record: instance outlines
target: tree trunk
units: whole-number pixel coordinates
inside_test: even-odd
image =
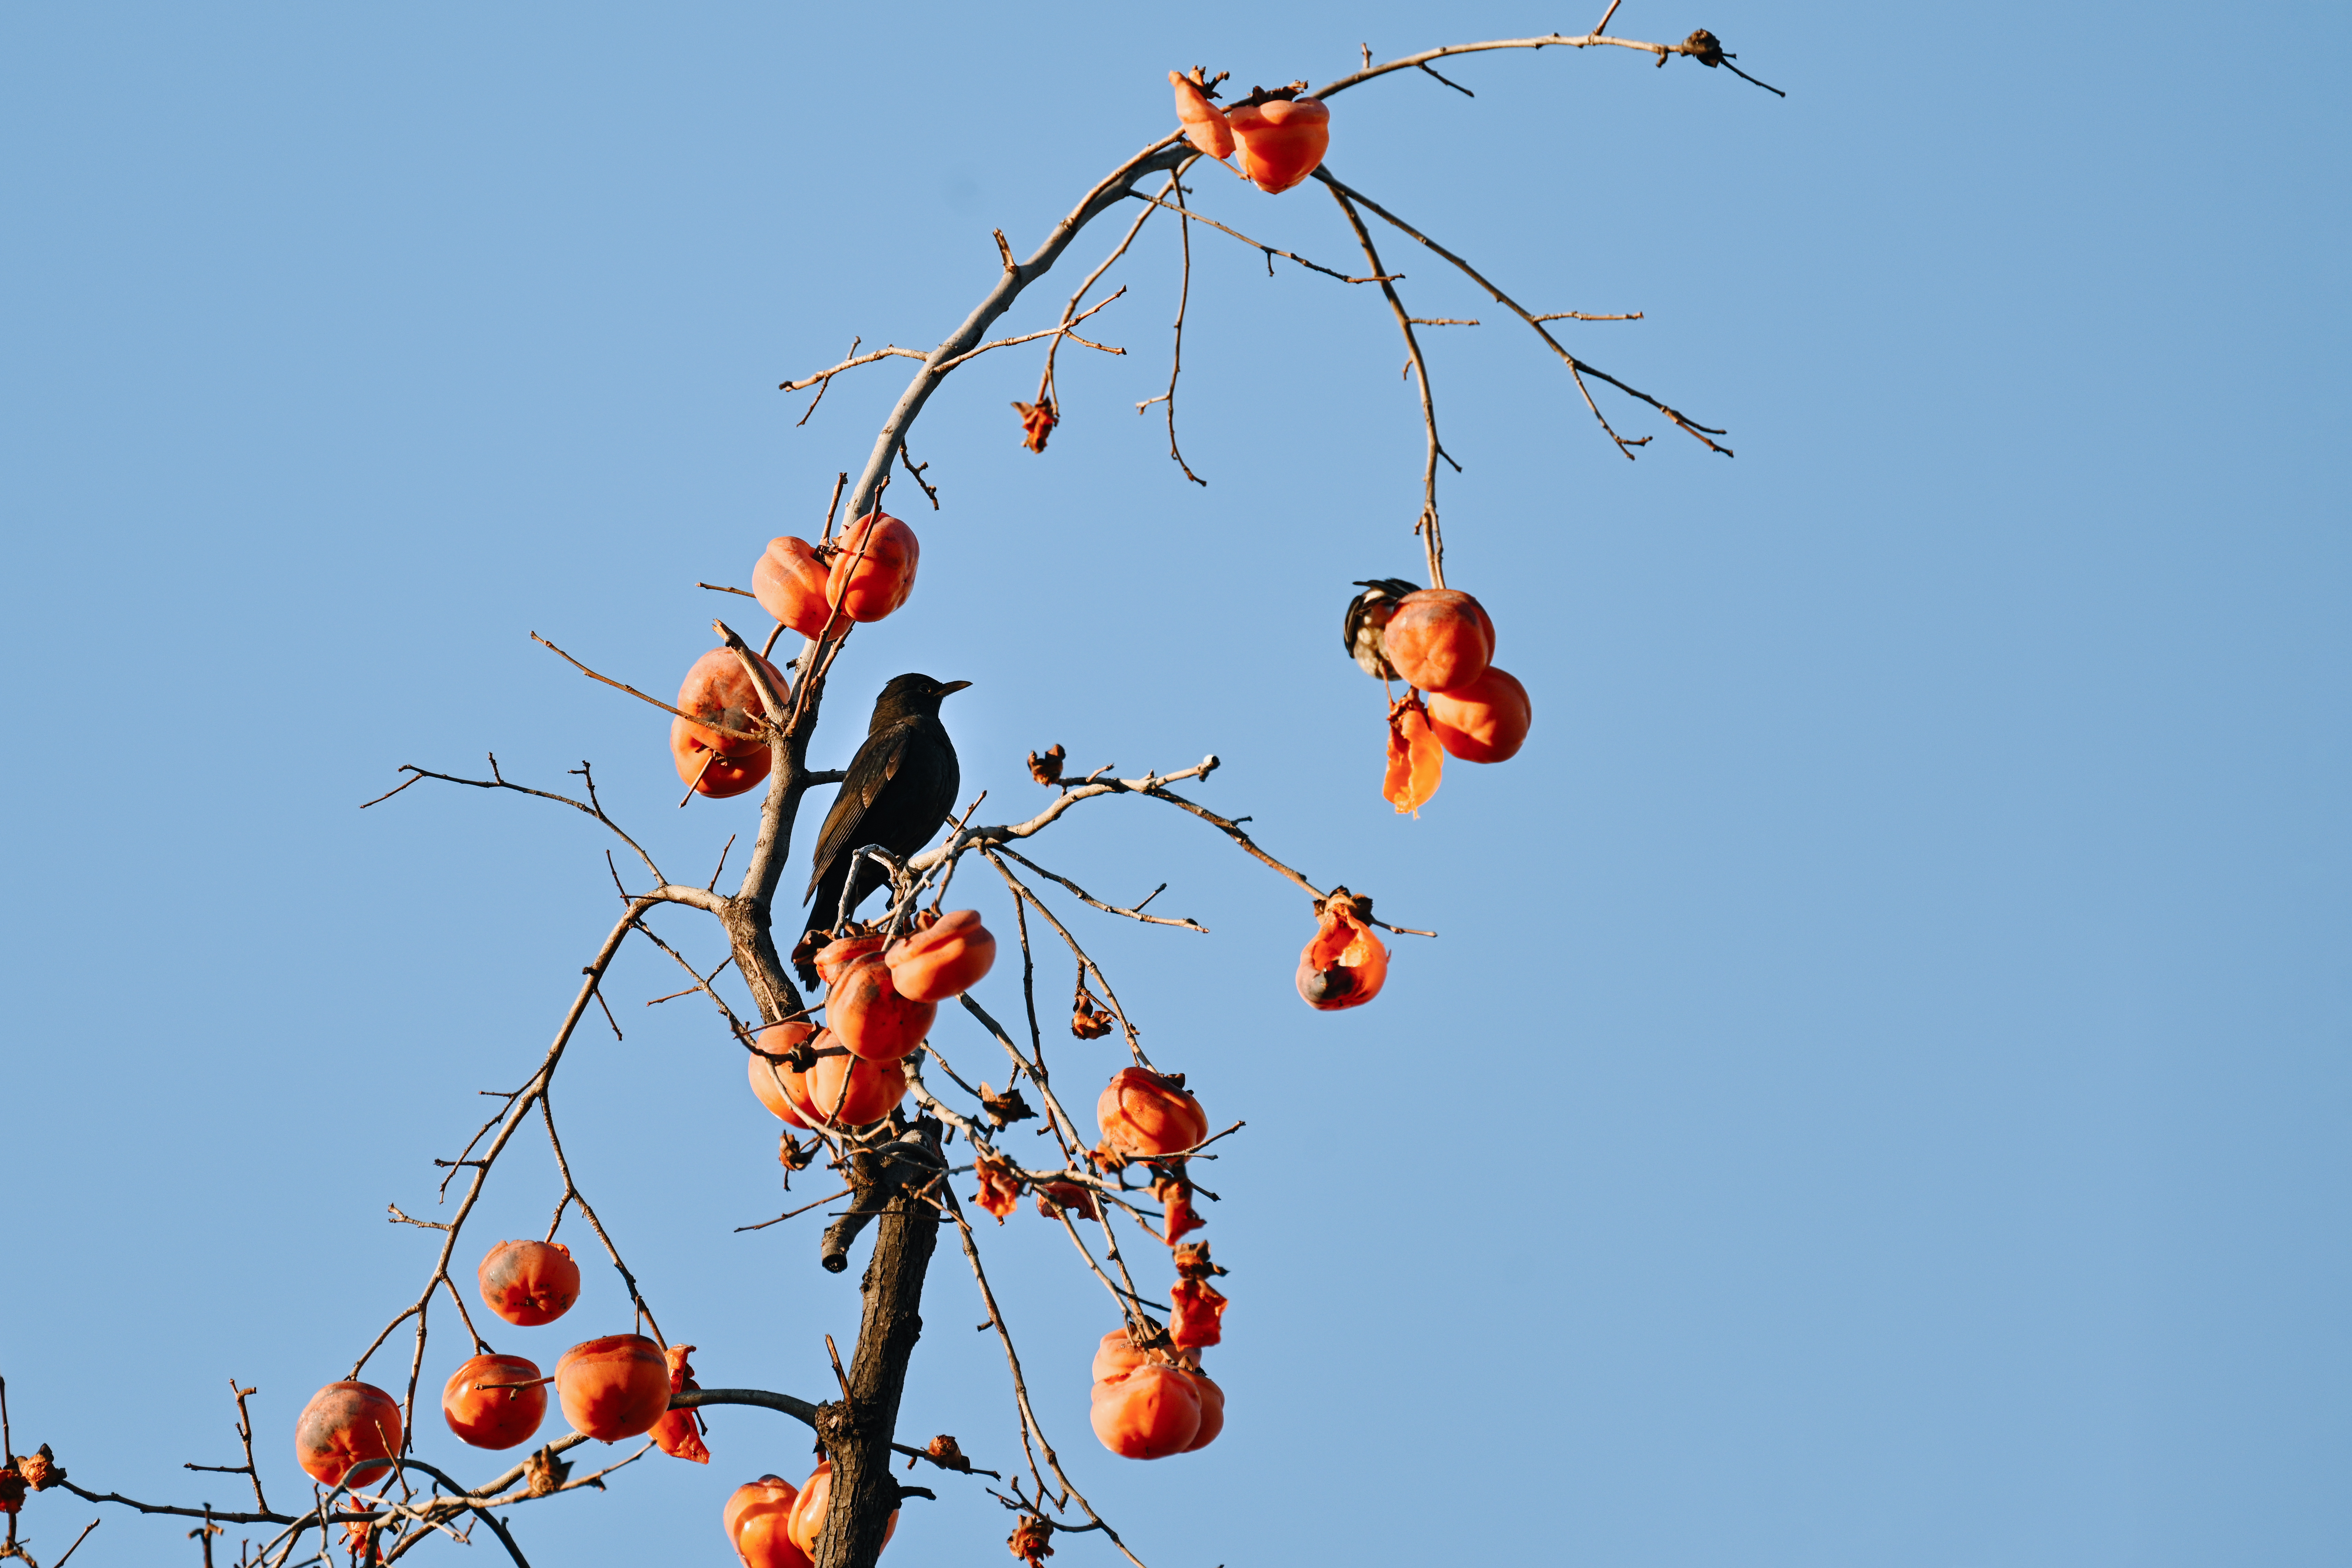
[[[815,1429],[834,1468],[827,1522],[818,1542],[815,1568],[872,1568],[881,1550],[888,1519],[899,1504],[898,1484],[891,1469],[893,1438],[908,1363],[921,1331],[919,1306],[927,1268],[936,1245],[940,1218],[934,1206],[893,1184],[874,1227],[874,1250],[862,1280],[863,1313],[860,1332],[849,1370],[849,1398],[821,1405]],[[864,1208],[882,1194],[870,1190],[853,1194],[853,1202]]]

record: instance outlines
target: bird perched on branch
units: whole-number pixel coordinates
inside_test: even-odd
[[[807,895],[814,900],[805,927],[809,933],[831,929],[838,920],[845,884],[849,889],[848,908],[854,907],[887,879],[883,868],[869,858],[851,862],[856,850],[876,844],[903,860],[923,847],[950,817],[961,785],[956,751],[938,714],[943,698],[971,684],[962,680],[944,682],[913,672],[890,679],[877,700],[866,739],[855,755],[817,838]],[[795,966],[804,986],[819,983],[813,963],[796,953]]]
[[[1400,679],[1387,660],[1382,644],[1383,630],[1403,595],[1418,591],[1415,584],[1402,578],[1360,580],[1354,584],[1366,590],[1349,601],[1343,616],[1343,646],[1359,665],[1374,679]]]

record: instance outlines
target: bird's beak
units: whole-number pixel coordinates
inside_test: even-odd
[[[968,688],[973,684],[968,680],[956,680],[942,684],[939,691],[941,697]]]

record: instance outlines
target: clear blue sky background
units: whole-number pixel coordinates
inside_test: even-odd
[[[1112,1317],[1066,1247],[1026,1210],[989,1239],[1050,1429],[1150,1565],[1522,1561],[1614,1568],[2340,1563],[2352,1554],[2346,1205],[2348,837],[2342,5],[1883,7],[1628,1],[1616,27],[1656,38],[1704,25],[1788,100],[1678,60],[1546,52],[1457,63],[1475,100],[1410,75],[1335,102],[1332,164],[1546,310],[1646,310],[1641,324],[1577,327],[1591,359],[1729,429],[1732,462],[1612,400],[1630,432],[1658,435],[1637,466],[1609,448],[1555,363],[1433,258],[1397,246],[1466,475],[1445,481],[1454,579],[1483,596],[1538,729],[1505,767],[1456,767],[1417,823],[1380,800],[1381,709],[1334,625],[1349,578],[1416,571],[1418,425],[1392,328],[1369,291],[1197,237],[1185,448],[1207,489],[1186,485],[1132,404],[1161,384],[1175,281],[1172,234],[1155,219],[1095,324],[1126,357],[1065,355],[1067,422],[1042,459],[1005,406],[1034,386],[1036,351],[974,364],[933,403],[914,440],[943,505],[910,511],[925,556],[905,613],[858,637],[817,753],[845,758],[866,692],[910,668],[977,683],[949,709],[984,816],[1027,814],[1023,754],[1057,740],[1081,766],[1226,761],[1200,796],[1385,912],[1444,933],[1402,942],[1376,1005],[1328,1018],[1292,994],[1305,900],[1176,813],[1132,801],[1085,806],[1038,853],[1098,891],[1163,906],[1213,929],[1207,939],[1087,918],[1158,1057],[1236,1118],[1209,1234],[1233,1268],[1231,1426],[1213,1449],[1155,1467],[1105,1456],[1085,1429],[1086,1362]],[[580,678],[525,637],[533,629],[658,692],[708,642],[769,535],[815,522],[906,378],[891,364],[843,383],[806,428],[775,383],[832,362],[852,337],[927,345],[966,311],[997,268],[991,228],[1027,249],[1087,186],[1170,119],[1163,71],[1229,68],[1245,84],[1444,42],[1569,28],[1594,18],[1493,4],[1101,7],[14,7],[1,48],[8,765],[0,1146],[9,1194],[0,1335],[18,1447],[51,1441],[79,1481],[232,1506],[231,1375],[257,1402],[273,1499],[294,1498],[289,1427],[413,1292],[432,1242],[383,1205],[430,1213],[435,1157],[537,1059],[612,911],[603,839],[573,815],[440,786],[355,810],[397,763],[468,771],[493,748],[510,775],[561,786],[590,757],[608,800],[681,877],[701,879],[751,802],[677,807],[662,718]],[[646,1011],[676,973],[633,950],[613,984],[626,1042],[584,1034],[557,1104],[589,1193],[709,1381],[823,1394],[823,1334],[855,1332],[854,1275],[817,1271],[808,1224],[731,1229],[779,1211],[773,1123],[745,1094],[740,1055],[685,1004]],[[741,1479],[808,1465],[806,1434],[757,1412],[722,1413],[709,1470],[655,1457],[609,1492],[518,1510],[536,1562],[722,1563],[719,1501]],[[1004,1370],[953,1251],[942,1253],[903,1432],[954,1431],[983,1464],[1013,1453]],[[1335,266],[1346,230],[1318,190],[1266,198],[1204,172],[1199,201],[1228,222]],[[974,1486],[910,1507],[893,1560],[1005,1562],[1007,1520]],[[525,1147],[493,1181],[476,1234],[534,1233],[554,1198],[544,1152]],[[618,1330],[626,1306],[601,1268],[559,1326],[498,1336],[545,1363],[573,1339]],[[194,1560],[183,1526],[115,1513],[78,1564]],[[56,1493],[25,1521],[46,1562],[94,1510]],[[1098,1083],[1111,1044],[1056,1047],[1066,1081]],[[683,913],[658,923],[707,964],[724,950]],[[1066,291],[1047,286],[1013,320],[1034,328]]]

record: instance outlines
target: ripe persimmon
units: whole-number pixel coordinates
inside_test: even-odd
[[[729,1541],[745,1568],[812,1568],[812,1560],[793,1542],[789,1531],[789,1519],[799,1492],[797,1487],[771,1473],[739,1488],[730,1498],[721,1515]]]
[[[905,603],[915,584],[919,552],[918,538],[907,523],[887,513],[877,512],[862,517],[843,531],[829,576],[828,599],[854,622],[872,622],[884,618]]]
[[[892,972],[879,953],[866,953],[843,967],[827,992],[826,1026],[835,1038],[856,1057],[873,1062],[896,1062],[919,1048],[938,1011],[936,1003],[913,1000],[899,994],[893,982]]]
[[[917,1001],[937,1003],[953,999],[978,983],[992,969],[998,943],[974,909],[950,911],[929,925],[892,943],[884,955],[898,994]]]
[[[1457,689],[1429,693],[1430,724],[1447,753],[1467,762],[1485,763],[1507,761],[1519,751],[1531,727],[1531,704],[1524,685],[1502,668],[1490,665],[1477,679]]]
[[[830,1460],[823,1460],[801,1488],[792,1513],[789,1528],[793,1544],[813,1560],[816,1553],[816,1542],[824,1529],[830,1502],[832,1467]],[[887,1546],[895,1531],[898,1511],[894,1509],[886,1524],[883,1545]]]
[[[1194,1095],[1184,1088],[1182,1075],[1162,1075],[1140,1067],[1128,1067],[1115,1076],[1097,1100],[1097,1117],[1103,1142],[1112,1152],[1132,1158],[1158,1157],[1189,1149],[1202,1142],[1207,1132],[1207,1116]]]
[[[604,1337],[574,1345],[559,1359],[554,1382],[564,1417],[581,1433],[609,1443],[649,1433],[667,1411],[671,1392],[670,1368],[661,1347],[650,1339],[634,1333]]]
[[[788,1062],[771,1059],[783,1056],[814,1033],[814,1025],[797,1020],[763,1028],[756,1038],[758,1050],[748,1054],[750,1087],[767,1110],[793,1127],[809,1128],[815,1126],[813,1114],[803,1102],[805,1091],[802,1075],[794,1072]]]
[[[1321,100],[1303,96],[1291,100],[1276,98],[1254,104],[1244,102],[1225,113],[1230,131],[1241,152],[1246,176],[1265,193],[1276,195],[1301,183],[1321,163],[1328,145],[1328,109]]]
[[[365,1383],[346,1380],[319,1389],[297,1416],[295,1439],[296,1458],[304,1471],[323,1486],[373,1487],[390,1479],[393,1457],[401,1450],[403,1432],[401,1406],[387,1392]]]
[[[710,1457],[704,1440],[704,1429],[698,1411],[691,1408],[667,1409],[650,1430],[655,1442],[666,1455],[708,1465]],[[698,1388],[687,1358],[696,1346],[681,1344],[668,1346],[666,1352],[671,1395]]]
[[[847,1055],[820,1056],[805,1079],[804,1093],[819,1124],[850,1127],[866,1126],[883,1118],[904,1097],[910,1080],[902,1061],[876,1061]],[[814,1043],[820,1048],[836,1043],[826,1030]]]
[[[510,1448],[530,1439],[543,1421],[547,1405],[546,1385],[536,1363],[520,1356],[482,1352],[463,1363],[446,1381],[441,1401],[446,1423],[454,1434],[469,1446],[495,1450]]]
[[[581,1290],[581,1274],[566,1246],[560,1243],[526,1239],[505,1241],[493,1247],[477,1268],[481,1299],[500,1318],[518,1326],[538,1326],[555,1321],[571,1309]]]
[[[1151,1353],[1134,1346],[1127,1330],[1123,1327],[1103,1335],[1092,1362],[1090,1376],[1098,1384],[1116,1381],[1153,1360]]]
[[[1383,796],[1401,813],[1411,812],[1417,816],[1418,806],[1433,796],[1441,783],[1444,752],[1430,722],[1428,710],[1417,695],[1410,694],[1391,705]]]
[[[881,952],[885,939],[877,932],[835,938],[818,951],[812,962],[822,982],[830,986],[851,963],[869,953]]]
[[[1495,650],[1496,635],[1491,619],[1475,597],[1462,591],[1427,588],[1403,595],[1381,632],[1382,647],[1389,661],[1408,684],[1429,692],[1452,690],[1475,680],[1486,671]]]
[[[1231,155],[1235,146],[1235,137],[1225,114],[1210,100],[1197,68],[1194,75],[1190,77],[1171,69],[1168,76],[1174,91],[1175,108],[1188,141],[1202,153],[1221,161]]]
[[[1354,899],[1343,886],[1317,902],[1318,931],[1303,950],[1295,979],[1301,998],[1318,1010],[1342,1010],[1372,1000],[1384,983],[1389,953],[1368,922],[1370,900]]]
[[[1221,1433],[1224,1421],[1224,1397],[1222,1388],[1194,1364],[1184,1364],[1183,1369],[1193,1384],[1201,1406],[1200,1426],[1194,1436],[1183,1451],[1190,1452],[1206,1447]]]
[[[1097,1383],[1092,1393],[1090,1423],[1099,1440],[1113,1453],[1130,1458],[1155,1459],[1186,1450],[1197,1436],[1202,1417],[1200,1391],[1191,1376],[1177,1367],[1160,1362],[1146,1362],[1114,1381]]]
[[[753,572],[754,597],[769,615],[805,637],[839,637],[849,627],[849,617],[835,612],[827,624],[829,566],[807,541],[794,536],[780,536],[770,541]]]
[[[673,718],[669,742],[679,777],[706,797],[726,798],[747,792],[767,777],[772,758],[764,740],[723,732],[683,718]],[[740,730],[753,728],[748,720],[765,715],[765,706],[737,653],[723,647],[704,653],[690,668],[680,688],[676,706],[682,713],[721,722]],[[773,665],[763,659],[761,664],[781,702],[790,700],[788,681]]]

